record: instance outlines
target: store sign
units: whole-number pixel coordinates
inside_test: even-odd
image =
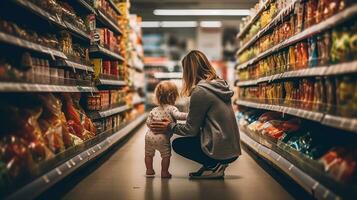
[[[212,60],[221,60],[222,58],[223,45],[222,42],[222,29],[218,28],[200,28],[199,27],[197,36],[198,46],[198,50],[202,51],[203,52]]]

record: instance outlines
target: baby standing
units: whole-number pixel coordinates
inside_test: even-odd
[[[155,89],[155,95],[158,106],[152,109],[147,120],[147,125],[150,125],[152,121],[158,121],[162,120],[167,119],[173,122],[177,120],[186,120],[187,116],[187,113],[180,112],[174,105],[179,95],[178,90],[175,84],[169,81],[161,81]],[[145,139],[145,155],[146,175],[149,177],[155,176],[155,172],[153,168],[153,159],[156,150],[160,152],[162,158],[161,165],[161,178],[171,178],[171,175],[168,170],[169,169],[171,153],[171,146],[170,139],[172,135],[168,133],[155,135],[154,133],[149,130],[146,134]]]

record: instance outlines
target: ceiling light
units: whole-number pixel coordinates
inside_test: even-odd
[[[161,23],[161,27],[168,28],[184,28],[197,27],[197,22],[195,21],[162,21]]]
[[[160,27],[160,22],[158,21],[143,21],[142,23],[142,27],[145,28],[155,28]]]
[[[248,9],[155,9],[153,12],[154,15],[173,16],[246,16],[250,14],[250,10]]]
[[[206,28],[218,28],[222,26],[222,22],[220,21],[201,21],[200,24],[201,27]]]

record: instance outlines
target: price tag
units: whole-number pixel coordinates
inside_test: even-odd
[[[280,154],[277,159],[278,162],[281,158]]]
[[[294,166],[293,167],[292,163],[288,169],[290,172]]]
[[[91,155],[88,149],[87,154],[89,157]]]
[[[48,184],[50,181],[47,175],[43,175],[45,176],[42,176],[42,178],[44,181],[44,182]]]
[[[316,190],[319,185],[319,182],[316,181],[313,186],[312,189],[315,190]]]
[[[72,167],[69,161],[67,161],[66,164],[69,169],[72,168]]]
[[[74,159],[70,159],[71,164],[74,166],[77,164],[72,160]]]
[[[82,161],[84,159],[80,156],[82,155],[78,155],[79,160]]]
[[[56,168],[56,171],[58,175],[61,175],[62,173],[59,168]]]

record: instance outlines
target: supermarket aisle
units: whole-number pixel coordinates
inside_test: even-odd
[[[161,180],[158,176],[153,179],[148,179],[144,177],[145,169],[143,158],[144,153],[143,149],[146,126],[142,126],[127,142],[104,163],[92,173],[85,178],[64,196],[64,199],[124,199],[129,200],[152,199],[235,199],[292,199],[292,196],[287,192],[246,153],[236,162],[230,166],[227,171],[227,175],[225,180],[189,180],[187,177],[188,172],[198,169],[199,165],[184,159],[174,153],[172,159],[171,172],[174,177],[170,180]],[[156,156],[155,165],[155,171],[160,173],[159,156]]]

